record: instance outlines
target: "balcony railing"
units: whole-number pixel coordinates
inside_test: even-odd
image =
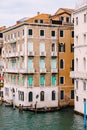
[[[28,73],[35,73],[35,72],[34,68],[30,68],[29,70],[28,68]]]
[[[56,57],[57,56],[57,52],[55,51],[50,53],[52,54],[51,55],[52,57]]]
[[[46,52],[45,51],[41,51],[43,52],[40,52],[40,56],[46,56]]]
[[[57,68],[51,68],[51,73],[58,73],[58,72]]]
[[[20,56],[24,56],[24,51],[20,51]]]
[[[4,68],[4,72],[15,73],[19,73],[19,69],[15,68]]]
[[[40,71],[40,73],[46,73],[46,68],[41,68]]]
[[[75,71],[71,71],[70,73],[70,77],[75,78],[83,79],[87,79],[87,72],[83,72]]]

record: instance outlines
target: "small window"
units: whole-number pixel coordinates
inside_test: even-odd
[[[22,33],[23,35],[24,37],[24,28]]]
[[[40,23],[43,23],[43,20],[41,18]]]
[[[64,98],[64,90],[61,90],[60,93],[60,99],[63,100]]]
[[[41,91],[40,94],[40,101],[44,101],[44,91]]]
[[[64,77],[60,77],[60,84],[64,84]]]
[[[78,101],[79,100],[77,95],[76,97],[76,101]]]
[[[72,78],[72,84],[74,84],[74,78]]]
[[[56,95],[55,91],[52,91],[52,100],[55,100],[56,99]]]
[[[86,82],[83,82],[83,90],[86,91]]]
[[[71,99],[74,99],[74,90],[71,90]]]
[[[69,23],[70,22],[70,18],[68,17],[66,17],[66,22]]]
[[[84,23],[86,23],[87,19],[87,15],[85,13],[84,15]]]
[[[64,67],[64,60],[62,58],[60,61],[60,69],[63,69]]]
[[[20,37],[20,32],[18,32],[18,37]]]
[[[32,29],[29,29],[28,31],[28,35],[31,36],[32,36],[33,32],[32,33]]]
[[[74,31],[71,32],[71,37],[74,38]]]
[[[60,18],[60,21],[64,21],[64,17],[62,15]]]
[[[78,90],[78,81],[76,81],[76,90]]]
[[[78,17],[76,17],[76,25],[78,25]]]
[[[36,19],[35,18],[34,23],[38,23],[38,20]]]
[[[60,30],[60,37],[64,37],[64,31],[62,30]]]
[[[65,52],[65,44],[64,43],[60,43],[59,46],[59,52]]]
[[[55,37],[55,31],[51,31],[51,36],[54,37]]]
[[[71,52],[74,52],[74,44],[71,44]]]
[[[55,43],[52,43],[52,52],[55,52]]]
[[[40,30],[40,36],[44,36],[44,30]]]

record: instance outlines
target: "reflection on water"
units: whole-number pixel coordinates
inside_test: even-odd
[[[84,129],[83,122],[83,117],[79,115],[77,115],[74,113],[72,108],[68,108],[60,111],[58,112],[49,113],[37,114],[32,113],[28,111],[25,111],[19,112],[18,109],[14,110],[11,108],[7,108],[3,105],[4,106],[0,106],[0,130],[87,130],[85,127]]]

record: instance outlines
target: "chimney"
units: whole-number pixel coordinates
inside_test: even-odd
[[[38,15],[41,13],[38,11],[37,14]]]

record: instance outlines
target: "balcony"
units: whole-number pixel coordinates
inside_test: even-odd
[[[71,71],[70,73],[70,77],[73,78],[86,79],[87,79],[87,72],[83,72],[75,71]]]
[[[28,54],[28,56],[34,56],[34,51],[29,51]]]
[[[13,73],[19,73],[19,69],[15,68],[4,68],[4,72]]]
[[[20,56],[24,56],[24,51],[20,51]]]
[[[58,73],[58,72],[57,68],[51,68],[51,73]]]
[[[57,57],[57,52],[55,51],[53,52],[51,52],[51,56],[53,57]]]
[[[40,73],[46,73],[46,68],[41,68],[40,71]]]
[[[44,51],[42,52],[40,52],[40,56],[46,56],[46,52]]]
[[[34,68],[30,68],[29,70],[28,68],[28,73],[32,74],[36,72],[35,71]]]

